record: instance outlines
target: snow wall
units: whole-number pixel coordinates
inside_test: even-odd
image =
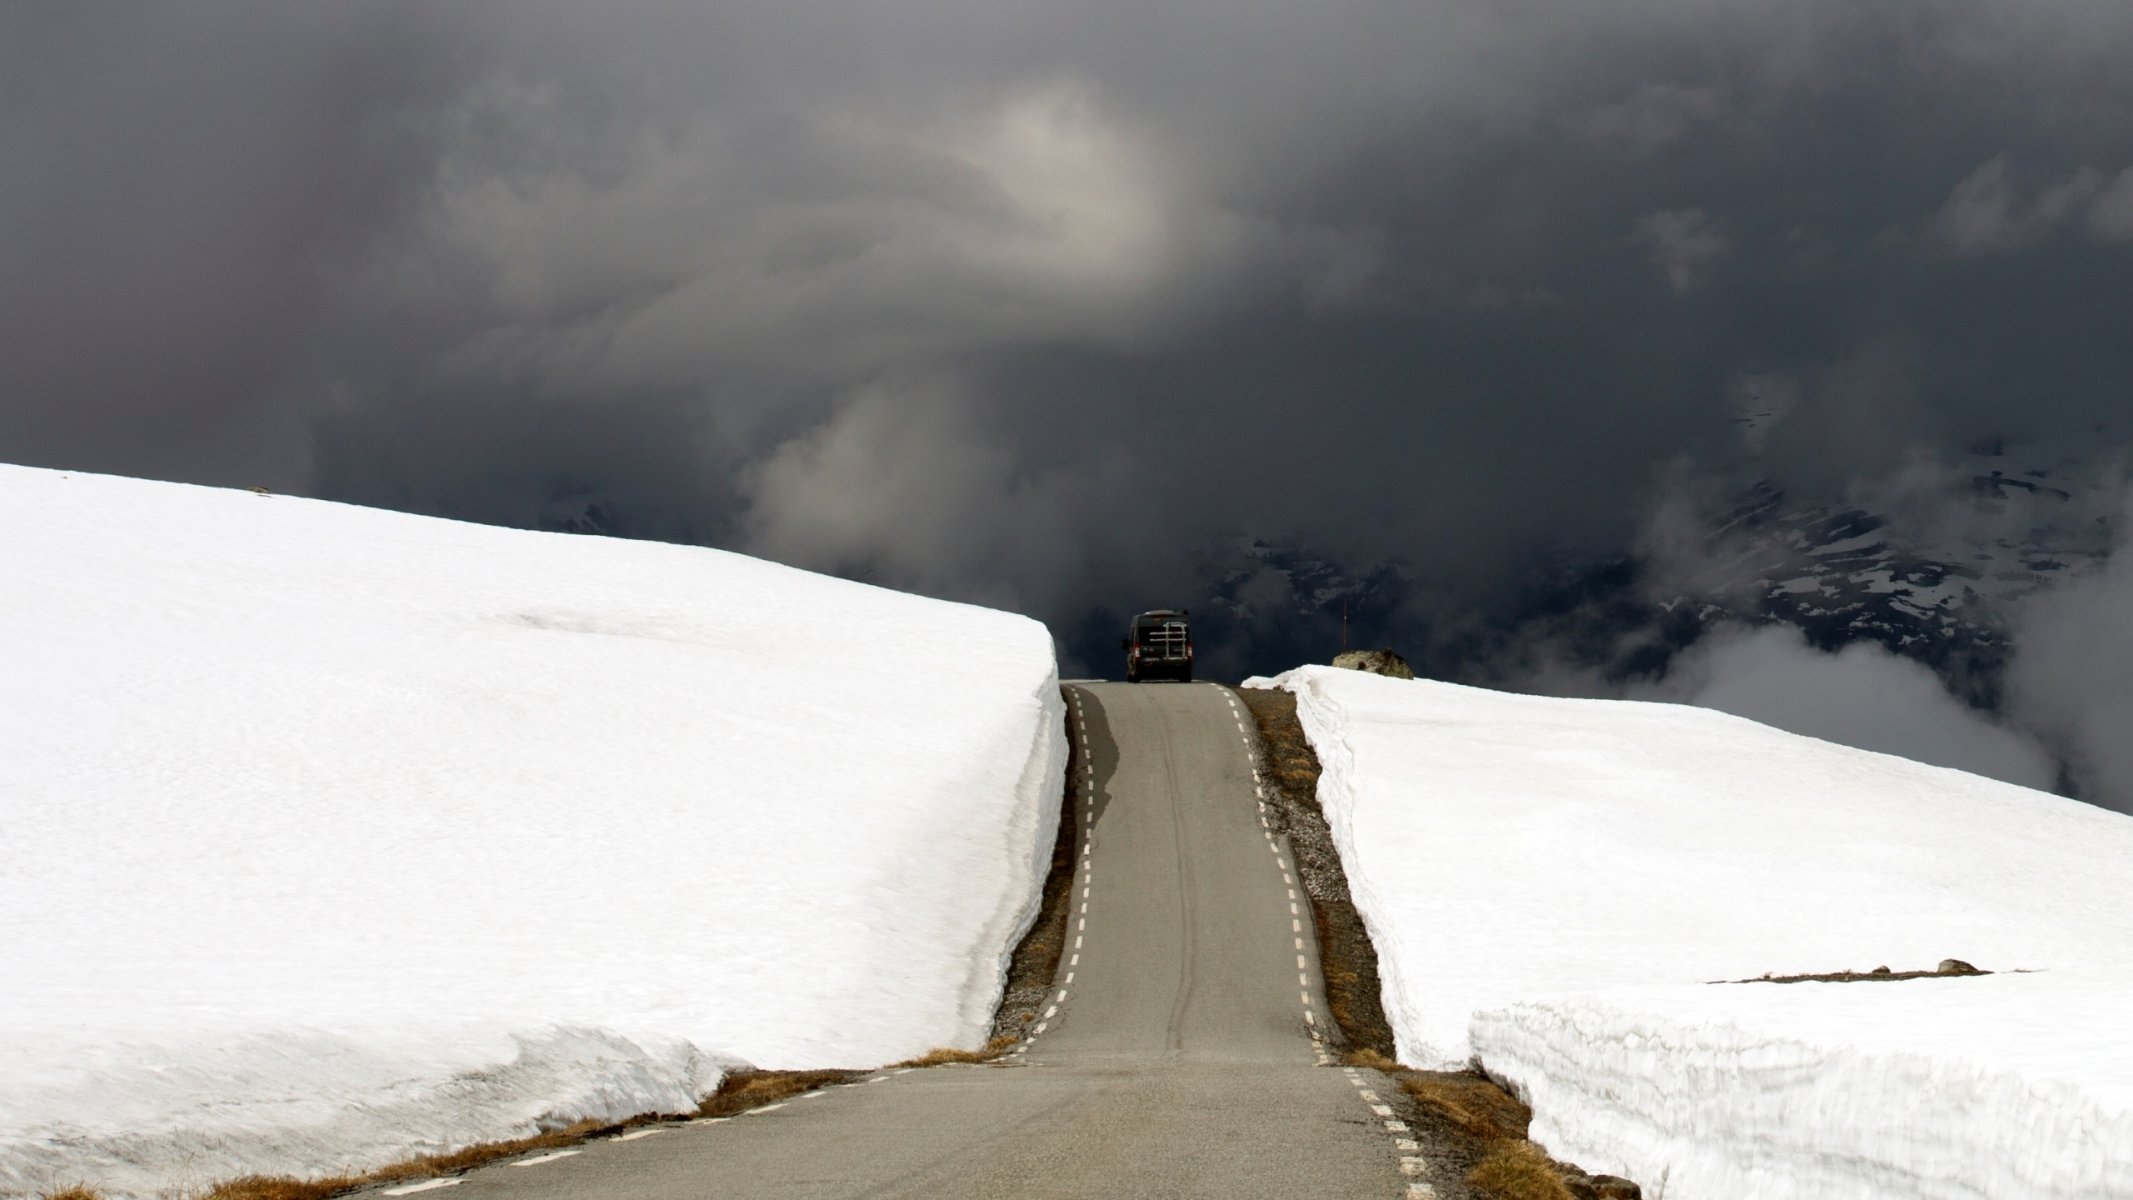
[[[0,625],[7,633],[0,711],[0,1195],[87,1182],[117,1196],[204,1185],[240,1173],[334,1173],[597,1117],[692,1109],[732,1065],[861,1067],[984,1040],[1014,943],[1034,918],[1058,818],[1066,750],[1051,637],[1027,618],[849,583],[709,549],[497,529],[279,496],[0,466]]]
[[[1681,706],[1532,697],[1315,667],[1252,683],[1290,689],[1323,767],[1319,793],[1357,905],[1372,936],[1402,1061],[1455,1068],[1475,1058],[1534,1105],[1533,1135],[1553,1153],[1591,1169],[1627,1175],[1674,1200],[1813,1197],[2133,1197],[2133,1045],[2118,1014],[2133,1006],[2133,819],[2052,795],[1784,733],[1724,714]],[[1930,970],[1948,956],[2012,974],[1890,982],[1714,985],[1711,981],[1889,967]]]

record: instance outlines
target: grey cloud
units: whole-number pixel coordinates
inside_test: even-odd
[[[1029,608],[1065,629],[1196,587],[1194,555],[1240,530],[1296,539],[1364,565],[1399,558],[1417,579],[1416,624],[1485,612],[1542,550],[1605,550],[1632,537],[1656,465],[1735,459],[1741,380],[1785,380],[1794,400],[1763,448],[1770,465],[1832,495],[1928,449],[2004,425],[2081,428],[2122,408],[2128,177],[2106,177],[2133,141],[2133,14],[2118,4],[1616,0],[1604,4],[1008,5],[947,0],[759,5],[519,3],[133,6],[88,0],[0,9],[0,154],[0,239],[0,313],[18,340],[0,362],[0,458],[322,493],[503,522],[603,528],[733,546],[937,593]],[[1993,254],[1918,253],[1955,188],[2004,153],[2010,175],[1975,186],[1948,227]]]
[[[1640,218],[1635,225],[1635,235],[1646,247],[1675,293],[1686,293],[1706,283],[1722,261],[1733,251],[1733,241],[1724,223],[1698,208],[1653,212]]]

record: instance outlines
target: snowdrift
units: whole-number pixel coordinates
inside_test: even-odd
[[[1665,1188],[1670,1200],[1743,1197],[2115,1197],[2133,1195],[2133,1042],[2122,1034],[2133,993],[2133,819],[2012,785],[1790,735],[1718,712],[1668,705],[1541,698],[1307,667],[1263,683],[1289,688],[1324,768],[1319,795],[1374,945],[1403,1062],[1456,1067],[1475,1055],[1535,1105],[1534,1136],[1558,1156]],[[1892,982],[1713,985],[1708,981],[1889,967],[1929,970],[1947,956],[2015,974]]]
[[[730,1065],[865,1066],[984,1039],[1012,945],[1033,917],[1055,827],[1065,748],[1050,635],[1026,618],[856,585],[713,550],[497,529],[284,497],[1,466],[0,624],[9,639],[0,699],[0,1195],[81,1182],[136,1195],[252,1172],[301,1174],[360,1167],[583,1118],[690,1109]]]

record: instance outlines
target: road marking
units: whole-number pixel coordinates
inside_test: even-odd
[[[1300,920],[1292,919],[1292,932],[1300,933],[1301,927]]]
[[[1086,923],[1085,918],[1080,918],[1077,928],[1077,932],[1084,932]],[[1077,940],[1077,946],[1079,943],[1078,938]]]
[[[1388,1120],[1384,1122],[1385,1128],[1388,1132],[1397,1133],[1405,1133],[1410,1131],[1409,1127],[1405,1122],[1398,1120]]]
[[[1300,951],[1305,948],[1302,940],[1300,937],[1294,939],[1294,948]]]
[[[1307,967],[1306,958],[1301,954],[1297,954],[1297,965],[1300,971]]]
[[[1315,1016],[1313,1012],[1310,1008],[1306,1007],[1304,1014],[1307,1024],[1315,1026]]]
[[[1295,882],[1293,876],[1285,872],[1284,875],[1284,882],[1293,886],[1294,882]]]
[[[747,1116],[759,1115],[775,1111],[786,1107],[786,1103],[776,1103],[749,1110],[740,1115]]]
[[[1277,858],[1278,865],[1285,871],[1289,870],[1290,864],[1286,859]]]
[[[666,1129],[658,1128],[645,1128],[620,1135],[613,1140],[619,1142],[632,1141],[665,1133]]]
[[[1078,966],[1079,953],[1072,955],[1069,965],[1071,967]],[[1068,981],[1071,982],[1071,973]]]
[[[1431,1186],[1426,1183],[1411,1183],[1408,1188],[1407,1195],[1407,1200],[1436,1200],[1436,1194]]]
[[[1380,1096],[1373,1091],[1365,1089],[1358,1092],[1362,1099],[1369,1103],[1377,1103],[1381,1101]]]
[[[388,1196],[401,1196],[455,1186],[463,1181],[457,1177],[430,1179],[420,1183],[385,1189],[382,1194]]]
[[[581,1151],[573,1150],[558,1150],[538,1157],[515,1161],[511,1165],[515,1167],[525,1167],[544,1164],[577,1155]],[[756,1111],[765,1111],[760,1108]]]
[[[1381,1104],[1371,1106],[1373,1113],[1380,1117],[1389,1117],[1393,1115],[1393,1110],[1388,1106]]]
[[[1077,936],[1075,940],[1075,948],[1077,951],[1082,947],[1083,939],[1081,936]]]
[[[1056,1016],[1059,1007],[1056,1004],[1049,1007],[1044,1014],[1044,1018],[1048,1020]]]
[[[1043,1034],[1048,1027],[1048,1022],[1040,1022],[1034,1027],[1033,1034]]]
[[[1074,976],[1074,972],[1070,969],[1062,982],[1069,985],[1073,982]],[[1065,997],[1065,991],[1063,987],[1059,996],[1063,1001]]]
[[[1301,993],[1301,999],[1303,1004],[1307,1009],[1311,1007],[1311,998],[1307,990]]]
[[[1411,1139],[1395,1139],[1395,1145],[1397,1150],[1405,1152],[1419,1152],[1421,1148],[1418,1142]]]
[[[1298,915],[1300,911],[1297,905],[1292,901],[1289,906],[1292,915]]]
[[[1411,1176],[1423,1174],[1427,1171],[1427,1163],[1425,1159],[1418,1157],[1401,1157],[1400,1164],[1402,1173]]]
[[[1293,887],[1289,887],[1287,892],[1289,900],[1294,901],[1297,899],[1296,891]]]

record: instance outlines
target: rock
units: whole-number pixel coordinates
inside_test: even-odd
[[[1987,973],[1969,963],[1959,959],[1950,958],[1940,961],[1935,973],[1942,975],[1978,975]]]
[[[1402,657],[1387,647],[1380,650],[1347,651],[1335,656],[1332,665],[1337,668],[1350,669],[1400,679],[1415,679],[1413,670]]]
[[[1889,975],[1893,973],[1890,967],[1884,965],[1875,967],[1871,973],[1872,975]]]
[[[1640,1186],[1633,1181],[1623,1178],[1604,1174],[1591,1177],[1594,1188],[1600,1200],[1642,1200]]]

